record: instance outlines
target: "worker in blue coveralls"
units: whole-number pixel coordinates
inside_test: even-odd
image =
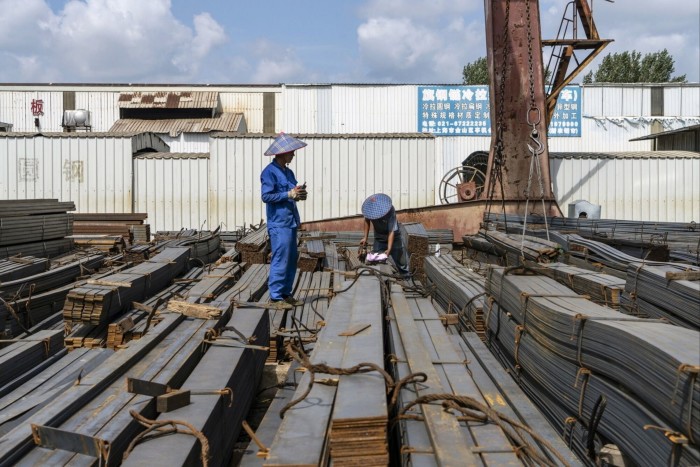
[[[361,208],[364,219],[364,236],[360,242],[360,246],[365,246],[368,240],[370,222],[374,230],[374,242],[372,251],[386,254],[391,257],[400,275],[404,278],[409,278],[410,274],[407,264],[407,257],[401,236],[400,227],[391,198],[387,194],[379,193],[370,196],[364,201]]]
[[[274,160],[267,165],[261,174],[261,199],[266,205],[267,227],[271,245],[271,262],[268,282],[270,302],[268,304],[271,309],[291,309],[304,303],[292,297],[292,289],[297,266],[297,230],[300,226],[300,218],[296,203],[305,200],[307,196],[305,185],[299,186],[294,173],[288,166],[295,156],[295,151],[308,145],[304,142],[280,132],[265,152],[265,156],[274,156]]]

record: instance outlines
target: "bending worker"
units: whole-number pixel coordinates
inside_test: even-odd
[[[369,233],[370,223],[374,226],[374,237],[373,252],[381,252],[391,257],[399,273],[405,278],[410,277],[410,273],[407,266],[407,257],[402,240],[400,230],[400,225],[397,220],[395,209],[392,204],[391,198],[387,194],[380,193],[369,196],[363,203],[361,209],[364,217],[364,235],[360,243],[361,246],[365,246],[367,242]]]
[[[304,142],[281,132],[265,152],[265,156],[274,156],[274,160],[267,165],[261,174],[261,199],[266,205],[267,227],[271,245],[271,262],[268,283],[270,300],[268,308],[279,309],[291,309],[295,306],[303,305],[302,301],[295,299],[292,295],[292,289],[297,266],[297,230],[301,224],[296,202],[306,200],[307,194],[305,186],[299,186],[293,171],[288,167],[295,155],[295,151],[308,145]]]

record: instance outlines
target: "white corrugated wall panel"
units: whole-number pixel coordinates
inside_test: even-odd
[[[243,113],[245,117],[248,131],[254,133],[259,133],[263,132],[263,92],[222,92],[219,94],[222,110],[223,112],[230,113]],[[279,94],[276,96],[279,98]]]
[[[700,210],[700,158],[692,159],[651,158],[641,159],[622,158],[616,159],[551,159],[550,164],[555,195],[565,213],[569,203],[582,199],[602,206],[602,217],[644,221],[675,222],[698,221]]]
[[[63,92],[39,91],[19,91],[9,92],[0,92],[0,121],[13,125],[12,132],[37,132],[34,119],[39,118],[41,127],[41,131],[46,132],[62,131],[63,99]],[[43,110],[44,114],[37,117],[33,116],[31,106],[32,100],[39,100],[43,101]]]
[[[3,169],[0,174],[0,199],[13,199],[54,198],[64,201],[75,201],[77,212],[131,212],[132,152],[132,138],[88,138],[6,137],[0,139],[0,165]]]
[[[333,85],[333,120],[332,133],[397,133],[416,132],[418,124],[418,93],[416,85],[387,86]]]
[[[679,86],[664,87],[664,115],[669,116],[678,116],[687,117],[700,115],[700,87]]]
[[[169,152],[176,153],[209,153],[210,138],[208,133],[182,133],[174,138],[166,134],[157,134],[170,148]]]
[[[119,118],[119,111],[118,102],[120,93],[111,91],[76,91],[75,98],[76,109],[89,110],[91,119],[92,131],[96,132],[101,131],[108,131]]]
[[[318,94],[323,92],[323,87],[313,86],[284,86],[281,97],[282,105],[282,116],[281,120],[277,122],[277,130],[289,133],[299,133],[314,134],[318,133],[318,115],[319,101]]]
[[[176,231],[182,228],[207,229],[216,229],[208,223],[208,182],[209,160],[205,158],[189,159],[153,159],[137,158],[134,162],[135,211],[148,213],[148,221],[152,232],[161,231]]]
[[[431,206],[435,198],[435,140],[431,138],[391,137],[384,138],[352,137],[344,138],[315,136],[303,138],[309,145],[300,151],[291,165],[300,183],[306,182],[310,198],[299,205],[302,222],[359,214],[363,199],[374,193],[383,192],[391,196],[397,209]],[[264,205],[260,199],[260,172],[272,159],[261,156],[272,140],[267,138],[212,138],[209,183],[210,221],[223,224],[229,230],[265,219]]]

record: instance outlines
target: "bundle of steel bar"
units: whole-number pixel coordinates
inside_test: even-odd
[[[209,465],[224,466],[228,465],[243,422],[253,401],[265,362],[269,331],[269,318],[266,311],[253,307],[245,309],[239,307],[189,376],[182,384],[181,392],[185,390],[197,395],[195,403],[189,404],[153,418],[153,423],[173,419],[186,424],[206,439],[206,448],[197,437],[181,433],[150,438],[144,443],[136,445],[124,460],[123,466],[164,464],[171,465],[195,465],[208,455]]]
[[[427,231],[421,223],[402,223],[400,228],[401,232],[401,236],[408,254],[409,263],[408,266],[410,272],[419,280],[424,278],[425,269],[424,268],[424,259],[429,253],[429,240]]]
[[[93,235],[97,234],[114,236],[115,235],[120,236],[126,240],[130,240],[130,231],[133,226],[143,225],[148,216],[147,213],[75,213],[74,233],[77,235]]]
[[[321,258],[325,257],[325,251],[324,240],[329,239],[329,236],[325,235],[321,232],[308,232],[299,237],[301,244],[300,250],[313,258]]]
[[[57,352],[62,349],[63,332],[60,330],[52,331],[40,331],[28,338],[5,341],[0,341],[0,345],[6,344],[0,348],[0,386],[3,386],[22,374],[26,369],[30,368],[53,355]]]
[[[622,294],[625,289],[625,280],[614,276],[560,263],[532,265],[533,269],[546,276],[556,280],[581,295],[587,295],[592,301],[615,309],[619,309]]]
[[[241,254],[242,261],[251,264],[262,264],[266,263],[267,256],[269,249],[269,239],[266,227],[263,227],[249,233],[238,241],[236,244],[236,248]]]
[[[190,384],[194,377],[192,373],[199,364],[203,364],[207,358],[205,352],[210,346],[203,346],[203,341],[215,339],[224,324],[232,325],[230,302],[216,304],[220,311],[219,317],[212,320],[188,318],[171,332],[162,344],[149,352],[139,363],[127,372],[127,385],[118,380],[95,397],[91,403],[78,411],[58,428],[66,435],[88,436],[109,448],[108,459],[93,455],[80,449],[69,452],[64,449],[35,448],[22,462],[57,465],[105,462],[110,464],[119,462],[133,439],[144,429],[130,413],[134,410],[139,418],[155,419],[161,404],[155,396],[161,395],[167,398],[187,390],[190,397],[196,397],[195,407],[201,408],[201,401],[217,396],[227,404],[232,394],[219,394],[215,391],[198,391],[202,386],[208,384],[208,379],[199,375],[199,386],[183,388],[183,384]],[[208,283],[204,289],[219,289],[215,282],[226,282],[226,277],[202,277],[201,281]],[[207,300],[197,294],[186,298],[186,302],[193,304]],[[161,313],[166,317],[173,314],[167,307]],[[243,375],[241,384],[253,384]],[[173,391],[169,388],[182,388],[178,391]],[[168,402],[166,410],[172,409]]]
[[[665,318],[677,325],[700,331],[700,267],[674,265],[670,264],[664,265],[648,266],[644,264],[633,264],[628,267],[625,290],[629,295],[635,309],[642,314],[655,318]]]
[[[117,235],[94,234],[94,235],[83,234],[81,235],[74,235],[71,237],[76,247],[83,248],[89,248],[113,254],[123,252],[126,248],[126,243],[124,237]]]
[[[301,252],[298,255],[297,266],[299,270],[306,272],[312,272],[318,268],[319,260],[320,259],[309,256],[307,253]]]
[[[334,291],[345,289],[345,282],[347,277],[344,271],[346,271],[346,264],[344,258],[339,254],[337,245],[333,243],[326,244],[326,256],[323,261],[323,266],[326,270],[330,270],[333,274],[332,279],[332,287]]]
[[[56,199],[19,199],[17,200],[0,200],[0,218],[33,216],[51,214],[57,214],[64,213],[75,210],[75,205],[73,201],[65,202],[60,202]]]
[[[0,217],[0,246],[4,247],[8,246],[59,239],[69,236],[73,234],[73,214],[67,213],[55,214],[9,217]]]
[[[53,258],[68,252],[72,250],[74,246],[73,241],[70,237],[65,237],[58,239],[19,244],[8,246],[4,246],[0,247],[0,259],[16,256],[33,256],[45,258]]]
[[[16,280],[46,271],[51,266],[47,258],[38,258],[31,256],[22,256],[20,257],[12,257],[0,260],[0,288],[2,287],[2,283]]]
[[[86,283],[86,278],[81,280],[57,287],[47,291],[28,295],[22,298],[10,299],[6,301],[0,301],[0,333],[3,329],[10,337],[30,334],[39,330],[47,329],[63,320],[62,311],[66,296],[73,288]],[[126,265],[122,264],[118,266],[111,266],[105,270],[97,272],[88,277],[97,279],[114,273],[126,267]],[[107,258],[103,264],[111,263],[112,260],[118,260],[120,256]],[[80,275],[85,277],[86,270]]]
[[[520,265],[523,259],[539,262],[553,262],[557,261],[559,256],[562,251],[562,247],[557,243],[528,235],[508,234],[493,230],[480,230],[479,235],[493,244],[498,248],[506,252],[506,256],[508,265]]]
[[[331,241],[339,244],[343,246],[348,245],[357,246],[363,237],[363,231],[326,231],[322,233],[325,235],[334,237]],[[453,231],[450,229],[426,229],[429,244],[433,245],[438,244],[442,246],[450,245],[454,242]],[[368,242],[370,246],[373,242],[374,238],[373,230],[371,228],[368,237]]]
[[[533,420],[531,426],[541,429],[538,440],[511,426],[509,431],[502,417],[509,416],[526,426],[530,425],[529,420],[513,415],[518,410],[491,390],[494,385],[477,360],[466,360],[464,353],[448,335],[437,311],[428,299],[420,296],[408,296],[395,284],[391,292],[391,304],[389,326],[390,348],[394,358],[395,380],[408,380],[398,395],[398,417],[397,450],[402,454],[400,465],[503,465],[520,463],[524,459],[539,465],[545,462],[557,463],[560,457],[576,464],[575,457],[557,437],[541,416],[531,411],[525,413]],[[448,412],[437,403],[441,401],[457,401],[470,400],[474,406],[463,406],[472,415],[482,410],[485,419],[461,417],[462,412],[455,410]],[[551,440],[556,453],[542,448],[540,439]],[[498,411],[497,418],[490,409]],[[510,436],[518,432],[518,439]],[[531,448],[523,451],[523,445]]]
[[[688,251],[680,250],[671,250],[669,254],[669,259],[670,261],[683,263],[698,266],[700,266],[700,248],[697,252],[693,253]]]
[[[190,257],[190,261],[202,265],[214,262],[221,256],[221,241],[218,233],[218,229],[212,232],[206,231],[195,231],[190,236],[190,231],[183,231],[174,239],[165,240],[155,245],[151,250],[154,251],[160,251],[165,248],[178,247],[187,247],[191,249]]]
[[[386,390],[382,376],[370,373],[342,375],[337,384],[319,384],[323,381],[331,380],[339,376],[321,372],[322,368],[317,371],[305,371],[293,396],[298,402],[288,408],[269,448],[265,465],[327,465],[329,454],[334,462],[351,462],[345,454],[362,458],[365,453],[372,459],[383,457],[381,441],[375,439],[365,447],[358,446],[354,454],[337,444],[339,458],[331,457],[328,432],[334,419],[340,424],[350,403],[358,408],[352,414],[359,415],[368,422],[379,417],[387,417],[386,412],[382,415],[376,410],[386,409]],[[343,368],[345,357],[353,358],[348,350],[352,339],[362,339],[362,333],[376,334],[378,342],[371,345],[381,345],[382,324],[366,328],[366,313],[382,317],[382,307],[360,310],[360,305],[369,308],[363,296],[374,297],[380,286],[379,281],[373,277],[360,276],[352,287],[334,296],[326,313],[326,323],[317,336],[317,341],[308,359],[311,365],[324,364],[331,368]],[[346,391],[349,381],[342,381],[345,377],[352,378],[361,378],[372,388],[379,389],[381,393],[370,392],[366,389],[361,390],[362,398],[357,398],[357,392],[348,396]],[[336,412],[335,405],[342,403],[343,410]],[[344,387],[342,396],[339,392],[341,383]],[[370,375],[377,380],[363,378]],[[352,435],[344,441],[352,442]],[[313,379],[317,383],[308,387]],[[374,430],[374,438],[380,435]],[[367,409],[359,408],[366,403]],[[341,431],[338,435],[351,433]],[[299,443],[299,439],[304,439],[304,443]],[[342,397],[342,402],[336,397]]]
[[[658,415],[667,426],[693,440],[700,436],[700,382],[697,378],[697,370],[700,366],[700,332],[658,321],[632,317],[594,303],[546,276],[507,274],[505,269],[493,267],[488,271],[487,290],[503,310],[512,314],[512,318],[520,327],[520,333],[525,333],[565,360],[577,364],[589,374],[595,374],[608,379],[628,392],[628,396]],[[669,403],[669,397],[673,397],[674,403]]]
[[[88,351],[88,349],[81,349],[69,354],[63,352],[63,356],[53,361],[34,376],[8,390],[4,386],[0,392],[0,437],[21,424],[25,423],[37,411],[48,404],[57,396],[81,379],[85,375],[103,363],[113,352],[103,349]]]
[[[242,262],[241,267],[246,271],[237,282],[231,287],[223,292],[217,299],[221,301],[227,300],[237,303],[255,302],[261,299],[267,288],[267,281],[269,273],[269,265],[259,264],[255,264],[248,267]]]
[[[85,285],[74,289],[68,293],[64,307],[63,315],[66,322],[82,322],[94,325],[105,324],[112,318],[118,314],[125,311],[130,306],[132,301],[141,301],[146,297],[150,296],[164,288],[170,281],[186,270],[190,251],[189,248],[166,248],[156,256],[126,271],[110,275],[98,281],[89,282]]]
[[[235,245],[228,248],[224,248],[224,252],[216,263],[233,262],[240,262],[240,256],[239,252],[235,249]]]
[[[59,426],[76,412],[87,405],[94,397],[112,384],[130,368],[140,361],[186,318],[182,314],[174,313],[167,313],[157,326],[150,328],[148,332],[139,339],[131,342],[126,348],[114,353],[100,366],[81,378],[80,384],[75,384],[53,397],[52,402],[33,414],[29,421],[33,424],[38,426],[55,427]],[[22,423],[0,437],[0,465],[13,465],[34,447],[32,428],[30,423]],[[124,384],[122,379],[119,384],[122,389]]]
[[[581,366],[553,351],[550,344],[539,341],[530,331],[531,325],[524,332],[522,322],[505,308],[495,302],[488,315],[489,337],[488,344],[527,394],[580,457],[594,464],[597,451],[601,446],[611,444],[617,446],[631,465],[697,465],[700,460],[697,445],[669,427],[669,423],[647,404],[642,403],[614,380]],[[653,353],[643,353],[628,348],[623,354],[633,355],[639,360],[636,368],[647,368],[646,372],[653,372],[647,365],[655,359]],[[658,401],[669,406],[674,406],[672,389]],[[645,391],[648,386],[641,386],[637,391]],[[622,354],[617,352],[613,360]]]
[[[457,313],[461,330],[474,330],[483,340],[485,336],[484,316],[485,294],[485,281],[484,277],[464,266],[451,256],[443,255],[439,257],[429,256],[425,262],[426,275],[430,283],[435,284],[436,288],[435,297],[440,305],[446,310],[448,314]]]
[[[151,238],[150,224],[142,224],[140,225],[134,225],[130,226],[129,231],[129,239],[132,244],[137,243],[146,243],[150,242]]]
[[[679,249],[689,251],[696,251],[700,246],[698,242],[698,234],[700,227],[694,222],[651,222],[615,219],[597,219],[583,218],[579,219],[556,217],[548,217],[546,221],[549,229],[578,234],[588,238],[604,237],[610,239],[623,239],[637,241],[647,244],[652,243],[668,245],[672,249]],[[503,228],[507,225],[510,233],[521,231],[525,217],[515,214],[486,213],[484,217],[485,221]],[[529,215],[527,219],[527,225],[536,228],[544,228],[545,219],[539,215]]]
[[[0,284],[0,296],[6,300],[21,297],[25,297],[31,294],[37,294],[42,292],[60,287],[76,280],[79,276],[91,273],[95,269],[101,267],[105,260],[105,254],[97,252],[93,253],[84,253],[68,258],[69,262],[52,263],[51,269],[36,274]]]
[[[136,264],[148,259],[154,254],[156,254],[157,249],[153,245],[147,244],[141,244],[139,245],[132,245],[127,248],[124,253],[126,262],[130,262]]]

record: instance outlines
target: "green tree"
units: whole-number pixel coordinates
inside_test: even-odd
[[[482,57],[464,66],[463,72],[463,84],[468,85],[489,85],[489,76],[488,65],[486,57]]]
[[[675,67],[675,61],[666,49],[659,52],[649,53],[643,55],[635,50],[606,55],[595,72],[591,71],[584,76],[583,83],[589,83],[597,82],[604,83],[638,83],[687,82],[686,75],[672,77]]]

